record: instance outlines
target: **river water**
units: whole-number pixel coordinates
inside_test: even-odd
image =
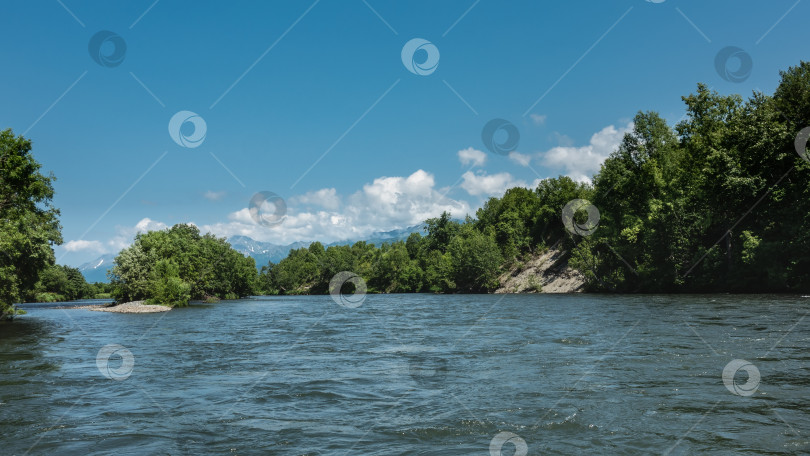
[[[329,297],[263,297],[188,307],[158,314],[115,314],[37,304],[24,306],[28,314],[0,327],[0,453],[78,455],[124,454],[408,455],[753,454],[810,454],[810,317],[810,299],[797,296],[410,295],[370,295],[356,307],[339,306]]]

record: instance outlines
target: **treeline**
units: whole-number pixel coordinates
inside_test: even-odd
[[[110,284],[102,283],[88,283],[78,268],[56,264],[48,266],[39,273],[39,279],[32,290],[25,297],[25,302],[46,302],[69,301],[81,299],[110,299],[112,288]]]
[[[457,221],[448,214],[427,221],[424,235],[414,233],[405,241],[375,246],[364,242],[326,248],[319,242],[293,251],[277,264],[269,263],[257,274],[253,260],[232,249],[228,243],[187,224],[141,235],[115,259],[110,287],[86,285],[75,268],[55,266],[52,246],[62,243],[57,209],[52,206],[54,176],[44,176],[31,154],[31,142],[7,130],[0,132],[0,319],[14,316],[13,303],[32,297],[37,299],[93,297],[109,293],[118,300],[145,300],[166,305],[185,305],[191,299],[213,300],[258,294],[327,293],[330,281],[338,272],[351,271],[364,279],[370,292],[487,292],[497,288],[500,273],[553,245],[570,254],[569,264],[584,274],[590,291],[647,292],[810,292],[810,157],[806,151],[810,125],[810,63],[804,62],[781,73],[781,80],[773,96],[755,92],[747,100],[738,95],[721,95],[700,84],[696,93],[683,97],[687,112],[684,120],[672,127],[654,111],[636,114],[634,127],[593,178],[593,184],[582,184],[565,177],[542,180],[536,189],[514,188],[486,202],[473,218]],[[565,208],[573,208],[566,223],[562,223]]]
[[[351,271],[365,279],[371,292],[486,292],[498,287],[497,275],[552,245],[570,254],[569,264],[584,274],[590,291],[641,292],[810,292],[810,158],[805,151],[807,137],[798,134],[810,125],[810,63],[805,62],[782,73],[780,83],[772,97],[758,92],[746,100],[738,95],[720,95],[699,83],[697,92],[683,98],[688,114],[673,129],[654,111],[636,114],[633,130],[603,164],[592,185],[576,183],[565,177],[542,180],[536,189],[512,188],[501,198],[492,198],[463,224],[452,220],[449,214],[426,221],[426,235],[413,234],[408,240],[377,247],[363,243],[324,249],[320,242],[294,251],[277,264],[270,263],[261,270],[256,290],[269,294],[327,293],[330,279],[339,271]],[[573,207],[569,225],[567,230],[563,218],[565,206]]]
[[[425,292],[453,293],[490,292],[499,286],[498,277],[506,267],[544,249],[562,237],[565,229],[560,221],[560,208],[572,199],[588,197],[591,191],[585,184],[577,183],[566,177],[543,180],[535,190],[516,188],[508,190],[502,198],[492,198],[476,213],[477,219],[468,218],[462,222],[454,220],[446,213],[425,222],[425,234],[412,233],[407,240],[382,244],[379,248],[361,241],[350,246],[331,246],[325,249],[318,241],[308,247],[291,250],[288,256],[277,264],[271,263],[261,269],[256,289],[263,294],[311,294],[328,293],[330,280],[340,271],[350,271],[364,279],[369,292],[392,293]]]

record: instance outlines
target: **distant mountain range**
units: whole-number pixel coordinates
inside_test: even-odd
[[[106,275],[107,270],[113,266],[113,261],[116,255],[117,254],[105,254],[95,260],[85,263],[78,267],[87,282],[91,283],[98,282],[110,282]]]
[[[277,263],[288,255],[290,250],[308,246],[313,242],[297,242],[286,245],[281,245],[258,241],[246,236],[232,236],[228,241],[234,249],[255,259],[257,270],[271,261]],[[424,224],[420,224],[411,227],[383,232],[374,232],[365,239],[347,240],[325,244],[325,247],[340,245],[349,245],[362,240],[378,246],[386,242],[394,242],[407,239],[410,234],[415,232],[424,233]],[[106,275],[108,269],[112,267],[116,254],[105,254],[95,260],[83,264],[78,268],[88,282],[108,282],[109,280]]]

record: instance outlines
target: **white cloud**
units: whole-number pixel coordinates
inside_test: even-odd
[[[148,231],[152,231],[163,230],[169,227],[165,223],[153,220],[149,218],[144,218],[136,224],[134,228],[125,228],[124,230],[131,232],[133,236],[137,233],[144,233]]]
[[[473,172],[469,171],[462,176],[463,180],[461,187],[471,195],[476,196],[493,196],[500,197],[509,188],[521,186],[526,187],[526,182],[514,179],[510,173],[506,172],[490,175],[483,173],[474,174]]]
[[[326,188],[290,198],[290,204],[312,205],[324,208],[324,209],[337,210],[340,205],[340,200],[334,188]]]
[[[468,165],[473,164],[476,166],[482,166],[486,161],[487,157],[485,153],[479,150],[469,147],[469,148],[458,151],[458,157],[462,165]]]
[[[348,197],[341,199],[333,189],[324,189],[289,198],[286,219],[280,224],[270,227],[256,224],[251,218],[248,208],[243,208],[228,215],[228,221],[202,226],[201,231],[209,231],[219,236],[245,235],[257,240],[283,244],[299,241],[316,240],[327,242],[351,238],[360,238],[376,231],[383,231],[416,225],[428,218],[435,217],[446,211],[452,213],[454,217],[461,218],[474,212],[468,203],[447,198],[442,193],[447,189],[437,189],[433,174],[419,170],[406,177],[382,177],[375,179]],[[302,206],[312,202],[317,195],[326,196],[329,201],[328,206],[320,205],[322,209],[312,210]]]
[[[130,245],[133,241],[136,234],[151,231],[162,230],[168,228],[168,225],[162,222],[155,221],[147,217],[142,219],[132,227],[116,226],[116,236],[106,242],[106,246],[105,253],[116,253]]]
[[[115,226],[116,235],[112,238],[104,242],[97,240],[71,240],[65,243],[62,247],[68,252],[79,252],[83,251],[98,254],[117,253],[124,248],[128,247],[133,241],[136,234],[156,230],[161,230],[169,227],[164,223],[147,218],[143,218],[133,227]]]
[[[69,252],[90,251],[98,252],[99,253],[103,253],[105,249],[102,243],[98,241],[78,240],[73,240],[66,242],[63,246],[64,249]]]
[[[547,119],[547,116],[545,115],[531,114],[530,117],[535,124],[536,125],[544,125]]]
[[[512,161],[524,167],[528,167],[532,159],[531,155],[523,154],[518,152],[514,151],[508,154],[508,158]]]
[[[216,192],[212,191],[208,190],[210,191],[205,192],[203,196],[207,199],[211,201],[219,201],[223,199],[226,195],[225,191]]]
[[[606,127],[592,136],[588,145],[580,147],[568,146],[558,146],[541,155],[544,165],[551,168],[563,168],[568,176],[577,181],[587,182],[597,172],[604,161],[620,144],[625,134],[632,130],[634,124],[630,123],[620,129],[612,125]]]

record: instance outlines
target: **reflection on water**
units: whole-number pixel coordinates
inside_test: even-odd
[[[809,452],[810,332],[810,299],[780,296],[498,296],[370,295],[358,309],[339,307],[328,297],[280,297],[230,301],[154,314],[116,314],[57,308],[55,304],[27,305],[28,314],[9,324],[0,324],[0,429],[6,454],[254,454],[488,454],[492,445],[511,455],[524,441],[530,454],[805,454]]]

